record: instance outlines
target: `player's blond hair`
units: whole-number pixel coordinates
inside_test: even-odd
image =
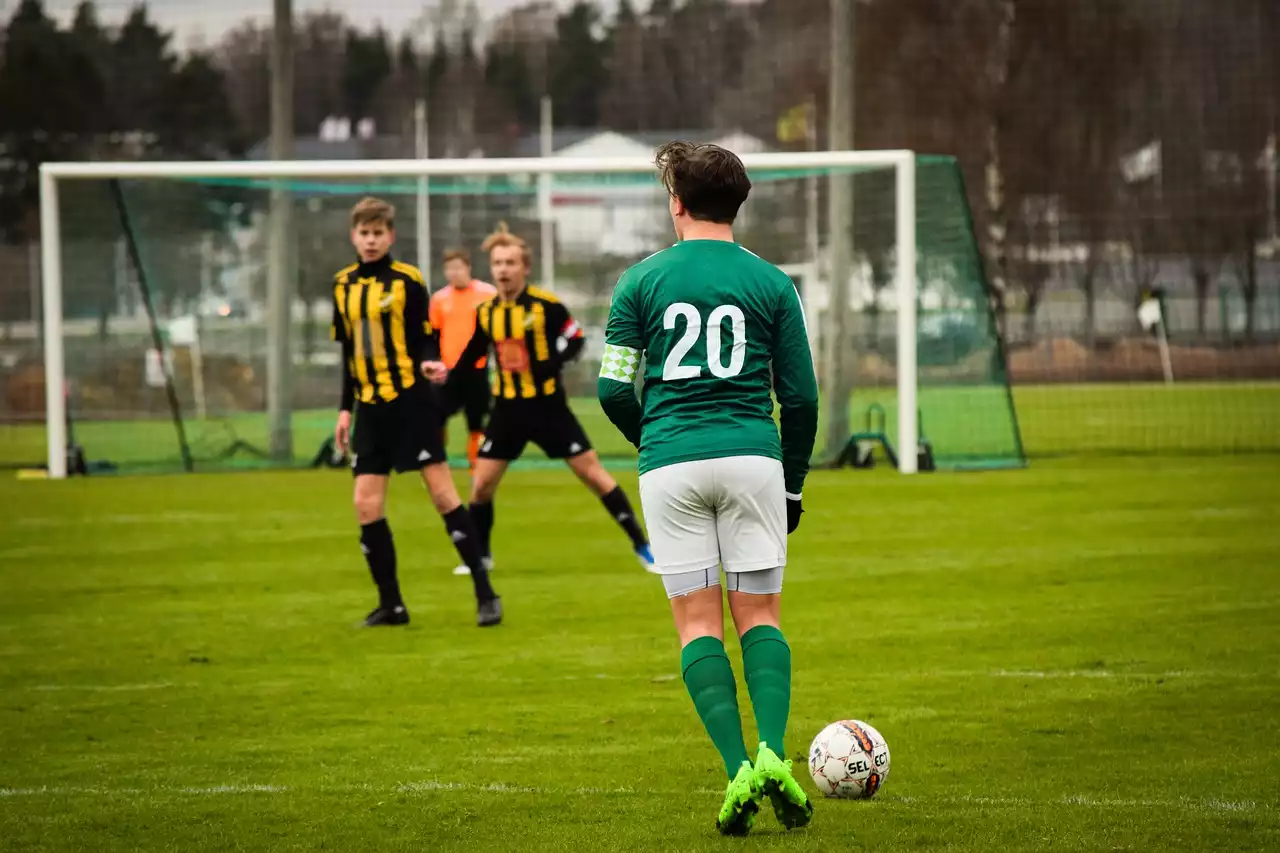
[[[521,251],[522,260],[526,269],[530,269],[532,265],[532,253],[526,241],[511,232],[506,223],[500,221],[497,225],[495,231],[488,236],[481,245],[481,249],[488,255],[494,248],[503,247],[518,247]]]
[[[389,229],[394,229],[395,209],[390,203],[374,197],[365,197],[354,206],[351,211],[351,226],[355,228],[365,225],[383,224]]]

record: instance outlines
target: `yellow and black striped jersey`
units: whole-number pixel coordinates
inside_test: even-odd
[[[396,261],[388,255],[378,261],[353,264],[339,271],[334,277],[332,339],[343,343],[344,377],[341,408],[349,410],[356,399],[363,404],[389,402],[419,381],[419,366],[423,361],[439,359],[438,339],[428,320],[428,294],[420,271],[414,266]]]
[[[470,365],[492,349],[492,389],[496,402],[564,398],[561,368],[578,355],[585,343],[583,331],[562,302],[552,292],[530,285],[513,298],[507,299],[497,296],[477,308],[476,329],[457,365]]]

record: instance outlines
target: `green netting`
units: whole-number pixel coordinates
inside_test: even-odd
[[[918,157],[917,162],[917,400],[920,431],[940,468],[986,468],[1018,466],[1026,461],[1008,381],[1006,361],[987,296],[987,288],[960,171],[952,158]],[[851,429],[863,434],[882,430],[892,444],[898,443],[897,336],[894,241],[894,173],[888,170],[853,175],[855,283],[844,370],[853,389],[849,397]]]
[[[339,354],[328,338],[332,274],[352,257],[346,235],[349,207],[361,195],[380,195],[398,206],[396,256],[424,264],[431,285],[442,284],[436,261],[448,246],[472,250],[477,277],[489,274],[477,247],[500,220],[535,247],[534,279],[543,277],[537,176],[502,175],[476,178],[339,180],[121,180],[118,202],[108,181],[65,181],[60,184],[66,364],[73,432],[92,460],[111,463],[120,471],[181,470],[183,458],[163,376],[171,380],[190,454],[197,471],[310,464],[331,430],[338,391]],[[1024,461],[1001,350],[988,309],[979,259],[957,167],[949,158],[920,158],[918,165],[919,399],[924,432],[941,467],[1004,466]],[[848,399],[852,425],[859,428],[870,403],[886,409],[888,436],[896,442],[896,369],[894,171],[888,168],[756,171],[755,188],[736,229],[741,243],[793,273],[815,334],[826,317],[827,196],[836,180],[852,182],[855,205],[852,244],[849,336],[839,347],[840,381],[823,390],[826,408]],[[626,463],[634,453],[598,413],[593,390],[611,290],[624,268],[673,241],[664,192],[651,174],[572,174],[553,177],[550,205],[555,252],[553,285],[588,330],[589,348],[565,376],[575,406],[602,455]],[[269,455],[266,379],[271,327],[265,316],[271,191],[286,192],[296,229],[291,262],[294,293],[289,330],[292,451],[278,458]],[[430,247],[420,254],[415,210],[422,187],[428,196]],[[42,460],[43,437],[26,431],[10,442]],[[148,302],[163,334],[164,359],[154,356]],[[133,231],[141,270],[131,262],[124,220]],[[465,438],[460,423],[451,437],[460,458]]]

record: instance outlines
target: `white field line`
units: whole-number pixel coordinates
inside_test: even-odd
[[[1253,680],[1275,678],[1277,673],[1179,670],[1156,672],[1118,672],[1100,669],[1072,670],[1003,670],[991,671],[921,671],[883,672],[873,674],[876,679],[953,678],[1041,679],[1155,680],[1164,679],[1246,679]],[[172,689],[198,689],[204,686],[197,682],[155,682],[117,685],[87,684],[39,684],[16,688],[42,692],[74,691],[81,692],[127,692]],[[651,683],[678,682],[681,676],[673,673],[635,674],[598,673],[586,675],[566,675],[553,678],[528,679],[510,678],[511,683],[545,683],[549,681],[631,681]],[[289,687],[289,682],[276,681],[257,685],[275,688]],[[253,686],[247,683],[239,683],[241,687]]]
[[[366,792],[378,794],[425,794],[450,791],[510,795],[679,797],[692,795],[722,796],[723,790],[704,788],[677,790],[644,789],[627,787],[552,787],[423,780],[389,787],[364,785],[322,786],[313,789],[264,784],[133,788],[43,786],[31,788],[0,788],[0,799],[52,797],[131,797],[176,795],[197,797],[295,793]],[[930,807],[954,805],[1024,808],[1065,807],[1099,810],[1134,810],[1149,809],[1211,813],[1272,813],[1278,810],[1276,805],[1249,800],[1236,801],[1213,798],[1128,799],[1075,795],[1045,800],[1028,798],[967,796],[931,797],[889,795],[878,798],[865,807]]]
[[[106,692],[125,692],[158,690],[182,686],[195,686],[193,685],[180,685],[169,682],[108,685],[76,684],[63,685],[53,684],[35,685],[27,689],[44,692],[65,691]]]

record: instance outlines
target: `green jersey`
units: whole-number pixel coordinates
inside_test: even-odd
[[[639,472],[688,461],[744,455],[764,456],[782,460],[787,493],[799,495],[807,473],[817,428],[817,387],[802,306],[793,282],[782,271],[733,242],[714,240],[683,241],[638,263],[623,274],[614,293],[606,330],[605,351],[598,383],[598,397],[607,416],[640,451]],[[773,391],[781,413],[781,436],[774,417]],[[640,400],[633,385],[642,378]]]

